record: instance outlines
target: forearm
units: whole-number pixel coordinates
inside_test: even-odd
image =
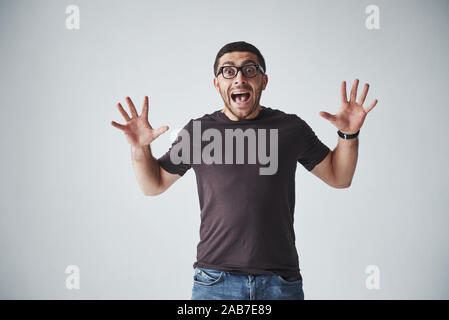
[[[344,139],[339,136],[337,147],[333,150],[332,157],[332,165],[335,178],[337,185],[345,187],[349,187],[352,181],[355,171],[358,156],[358,152],[359,138],[348,139]]]
[[[150,146],[142,148],[137,148],[131,147],[132,161],[134,172],[136,176],[137,181],[142,191],[146,195],[150,195],[157,194],[159,189],[160,183],[160,167],[157,159],[153,157]]]

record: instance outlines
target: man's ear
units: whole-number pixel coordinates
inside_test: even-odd
[[[215,76],[213,79],[214,88],[215,87],[218,93],[220,93],[219,87],[218,80]]]
[[[266,86],[268,82],[268,78],[266,74],[264,74],[263,77],[263,83],[262,90],[265,90]]]

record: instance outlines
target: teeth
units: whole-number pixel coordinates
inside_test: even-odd
[[[245,94],[249,94],[247,95],[251,96],[251,93],[248,91],[235,91],[237,92],[232,92],[231,94],[231,98],[235,103],[237,100],[237,96],[235,95]],[[249,101],[249,96],[248,99]]]

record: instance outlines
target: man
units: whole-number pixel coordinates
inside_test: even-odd
[[[112,125],[122,130],[131,146],[134,172],[144,195],[154,196],[162,193],[192,167],[196,174],[201,213],[200,241],[197,248],[197,260],[194,264],[192,299],[304,299],[293,225],[295,194],[295,170],[298,162],[315,175],[329,185],[336,188],[349,188],[356,168],[358,148],[358,134],[367,113],[376,105],[377,99],[366,109],[362,107],[368,91],[367,83],[361,97],[356,103],[358,80],[353,83],[349,102],[346,96],[346,82],[342,82],[341,90],[342,104],[339,114],[333,115],[323,111],[319,114],[338,128],[338,146],[332,151],[320,141],[308,124],[298,116],[260,105],[261,92],[266,88],[268,80],[264,58],[256,47],[246,42],[234,42],[224,46],[217,54],[214,65],[214,85],[224,101],[224,108],[189,121],[170,148],[163,156],[157,159],[152,156],[150,143],[167,130],[167,125],[154,130],[148,121],[148,97],[145,98],[140,117],[130,98],[126,97],[132,116],[127,115],[119,102],[117,107],[127,122],[124,126],[113,121]],[[241,142],[246,141],[247,150]]]

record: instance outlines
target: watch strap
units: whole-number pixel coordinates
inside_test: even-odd
[[[351,139],[355,138],[359,135],[360,131],[360,129],[357,133],[353,134],[346,134],[342,133],[339,129],[337,132],[340,137],[344,139]]]

